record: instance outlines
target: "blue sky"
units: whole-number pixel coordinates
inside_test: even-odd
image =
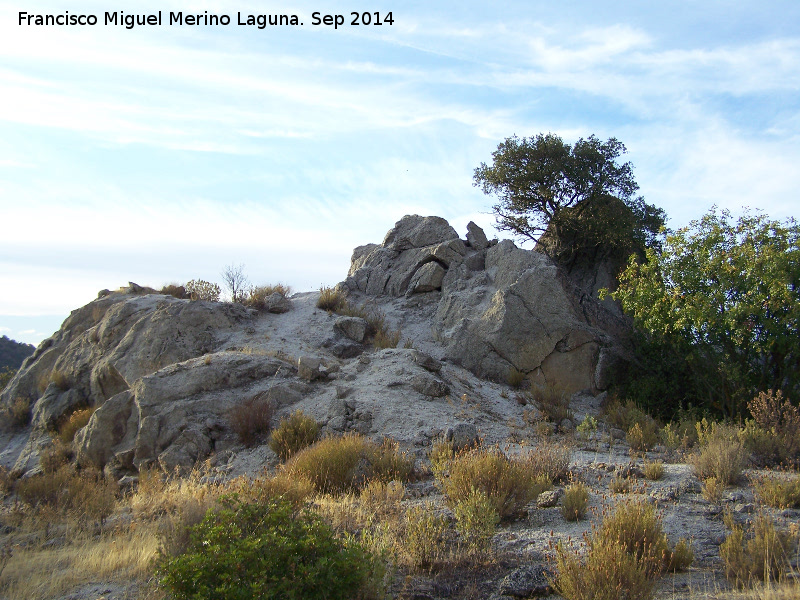
[[[353,247],[376,241],[405,213],[434,214],[447,218],[463,235],[469,219],[492,231],[491,199],[472,186],[472,172],[507,136],[555,132],[571,143],[590,134],[623,141],[645,199],[667,210],[672,228],[683,226],[715,205],[737,212],[744,206],[761,209],[775,219],[797,215],[800,174],[800,6],[796,1],[614,2],[390,2],[219,0],[195,3],[171,0],[0,2],[0,334],[35,344],[51,334],[70,311],[93,299],[98,290],[134,282],[155,286],[197,278],[219,281],[226,264],[243,264],[252,283],[284,282],[303,292],[344,279]],[[231,15],[229,27],[173,26],[126,28],[102,25],[105,10],[139,14],[175,11]],[[392,14],[394,25],[331,28],[311,25],[312,12],[348,15],[351,9]],[[94,27],[19,27],[18,12],[97,14],[102,24]],[[235,26],[237,14],[298,14],[304,26],[255,28]]]

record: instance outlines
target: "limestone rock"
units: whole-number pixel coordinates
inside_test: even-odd
[[[408,293],[423,293],[441,289],[442,283],[446,270],[439,263],[432,261],[420,267],[413,276],[409,285]]]
[[[442,366],[441,362],[440,362],[429,355],[421,351],[415,350],[413,353],[414,362],[425,369],[432,372],[437,373],[441,370]]]
[[[536,596],[544,596],[550,594],[550,581],[554,575],[550,569],[543,565],[538,564],[519,567],[506,576],[501,583],[498,590],[498,594],[518,598],[530,598]]]
[[[343,316],[336,319],[334,323],[334,329],[340,332],[349,339],[359,343],[363,343],[368,331],[368,325],[365,319],[359,317]]]
[[[418,374],[412,378],[410,383],[412,388],[416,391],[425,396],[437,398],[438,397],[443,397],[449,393],[449,387],[445,383],[430,375],[426,374]]]
[[[482,250],[489,247],[489,242],[482,228],[475,224],[474,222],[470,221],[467,226],[467,242],[473,249]]]
[[[266,298],[264,302],[266,309],[269,313],[280,314],[288,312],[291,308],[291,301],[282,294],[277,291]]]
[[[322,377],[320,369],[322,362],[320,358],[308,356],[301,356],[298,360],[297,366],[299,377],[307,381],[313,381]]]
[[[479,440],[479,433],[477,427],[471,423],[458,423],[452,427],[448,428],[445,434],[445,439],[455,451],[470,447],[476,444]]]
[[[540,508],[547,508],[556,506],[564,492],[560,487],[553,490],[550,490],[540,493],[537,499],[537,506]]]

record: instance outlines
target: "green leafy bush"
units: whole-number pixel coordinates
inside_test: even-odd
[[[284,461],[299,451],[311,445],[317,440],[319,433],[319,425],[315,420],[298,409],[287,418],[282,420],[278,426],[272,433],[269,443],[271,449]]]
[[[500,516],[495,509],[494,505],[483,491],[475,489],[466,497],[455,503],[452,509],[456,519],[456,528],[464,541],[467,549],[478,552],[486,550],[500,520]]]
[[[246,504],[234,497],[224,497],[219,509],[208,512],[202,522],[192,528],[190,542],[184,554],[174,557],[162,557],[159,572],[161,586],[177,600],[279,599],[284,600],[347,600],[363,597],[375,586],[377,569],[376,561],[355,541],[337,539],[329,527],[311,512],[296,512],[288,501],[273,500],[260,504]]]

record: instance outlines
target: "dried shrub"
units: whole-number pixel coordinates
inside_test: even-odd
[[[316,442],[319,434],[319,425],[315,420],[298,409],[287,418],[282,419],[278,426],[272,433],[269,443],[271,449],[284,461],[299,451],[311,445]]]
[[[645,422],[652,418],[645,412],[632,400],[627,400],[624,404],[615,398],[610,401],[604,408],[604,417],[607,424],[627,432],[636,424]]]
[[[362,505],[366,507],[372,514],[382,519],[390,515],[398,515],[401,509],[401,505],[405,492],[403,485],[398,481],[392,481],[386,482],[378,480],[372,480],[361,490],[359,498]]]
[[[710,477],[705,479],[702,486],[702,496],[709,502],[713,504],[719,503],[722,497],[725,487],[726,486],[715,477]]]
[[[9,424],[12,429],[18,430],[27,427],[30,423],[32,416],[32,405],[29,399],[18,395],[4,410],[5,421]]]
[[[261,438],[269,433],[274,409],[272,403],[265,394],[261,393],[245,400],[230,409],[228,413],[228,424],[246,447],[253,447]]]
[[[184,286],[177,284],[168,284],[161,287],[160,293],[164,295],[169,295],[179,299],[189,299],[190,295]]]
[[[69,466],[64,466],[54,472],[31,477],[17,482],[16,491],[19,498],[26,504],[35,509],[46,507],[56,510],[60,514],[73,517],[83,521],[94,520],[102,521],[114,511],[118,489],[115,481],[103,477],[101,473],[88,471],[77,472]]]
[[[381,329],[375,332],[373,339],[373,346],[378,349],[396,348],[399,343],[401,336],[401,331],[399,330],[394,331]]]
[[[58,428],[58,438],[65,444],[70,444],[74,439],[76,433],[81,429],[87,425],[92,415],[97,407],[88,407],[90,408],[79,409],[73,412]]]
[[[642,452],[649,450],[659,442],[659,427],[656,421],[649,417],[647,417],[641,421],[634,423],[628,431],[626,436],[626,440],[633,451]]]
[[[752,430],[761,430],[769,435],[752,435],[748,447],[753,453],[761,457],[765,462],[775,464],[786,461],[795,461],[800,460],[800,409],[784,398],[781,391],[774,392],[770,391],[761,393],[748,403],[748,409],[753,417],[755,427],[751,425]]]
[[[50,383],[52,383],[58,388],[63,391],[68,390],[71,386],[69,378],[64,372],[59,369],[53,369],[50,373]]]
[[[495,508],[494,504],[483,491],[474,488],[468,496],[455,503],[453,507],[453,512],[456,519],[456,528],[468,552],[477,553],[484,552],[488,549],[492,537],[501,518]]]
[[[372,477],[382,482],[401,481],[407,481],[411,479],[414,471],[414,459],[405,452],[401,452],[399,448],[399,444],[394,440],[388,437],[384,437],[383,441],[370,455],[369,460],[371,465]]]
[[[524,456],[525,463],[532,472],[537,476],[545,476],[550,482],[558,482],[563,480],[568,476],[571,459],[572,451],[567,445],[555,443],[542,443],[535,447],[530,449]]]
[[[659,461],[645,461],[643,467],[643,471],[645,476],[648,480],[655,481],[659,480],[663,477],[664,473],[664,466],[663,462]]]
[[[246,477],[238,478],[227,485],[227,493],[237,494],[246,503],[264,503],[270,500],[279,498],[288,501],[296,508],[300,508],[314,493],[314,487],[307,479],[300,477],[293,477],[283,471],[272,476],[264,475],[251,479]]]
[[[785,478],[771,477],[765,477],[755,483],[755,492],[757,496],[762,502],[768,506],[776,508],[800,508],[800,477]]]
[[[74,452],[71,446],[56,438],[53,442],[41,451],[39,459],[40,467],[45,474],[54,473],[71,462],[74,458]]]
[[[247,296],[244,300],[244,304],[253,308],[260,310],[266,310],[266,300],[276,292],[284,297],[291,295],[292,287],[279,283],[270,285],[252,287],[248,292]]]
[[[569,408],[569,396],[565,391],[555,386],[548,385],[541,387],[535,387],[531,392],[532,398],[537,404],[539,408],[548,420],[556,424],[567,418],[571,418],[572,414]]]
[[[632,488],[631,480],[629,478],[617,475],[609,482],[609,488],[612,493],[617,494],[625,494],[630,492]]]
[[[712,477],[716,478],[721,485],[728,486],[738,481],[747,462],[747,453],[742,443],[737,439],[733,439],[721,431],[719,434],[713,434],[707,438],[701,448],[690,457],[688,462],[692,465],[695,473],[699,478],[704,480]]]
[[[525,380],[526,374],[515,367],[511,367],[507,378],[508,384],[512,387],[516,389],[520,388]]]
[[[380,446],[359,434],[350,433],[343,436],[323,438],[311,446],[295,454],[285,465],[285,472],[294,477],[300,476],[308,480],[319,493],[341,493],[362,488],[373,478],[391,478],[413,470],[413,459],[394,451],[387,442]]]
[[[431,569],[445,560],[447,556],[447,521],[445,517],[436,513],[431,502],[421,506],[414,506],[408,509],[405,516],[404,529],[402,540],[402,550],[407,562],[413,567],[420,569]]]
[[[452,444],[442,439],[438,439],[433,442],[429,453],[429,457],[431,464],[431,470],[435,477],[440,480],[444,478],[450,462],[455,454]]]
[[[562,503],[562,514],[565,519],[569,521],[577,521],[584,518],[587,508],[589,496],[589,491],[587,486],[581,482],[574,482],[566,487]]]
[[[330,312],[337,312],[348,303],[347,302],[345,295],[340,291],[333,287],[321,287],[319,291],[319,297],[317,301],[317,307]]]
[[[439,480],[451,506],[468,499],[475,489],[483,492],[487,497],[500,517],[505,518],[517,515],[523,507],[542,492],[550,488],[552,480],[545,475],[536,472],[529,461],[524,458],[510,458],[497,449],[479,448],[457,454],[449,463],[449,476]]]
[[[219,302],[221,294],[221,288],[216,284],[203,280],[191,280],[184,285],[185,289],[191,299],[197,301],[206,301]]]
[[[791,563],[792,549],[797,540],[789,533],[777,530],[769,517],[762,513],[756,515],[750,531],[745,531],[742,526],[735,523],[730,515],[725,517],[726,525],[731,528],[731,533],[720,546],[720,555],[723,561],[727,578],[741,588],[757,581],[781,581],[789,571]]]

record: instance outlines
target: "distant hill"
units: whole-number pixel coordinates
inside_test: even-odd
[[[34,345],[17,342],[4,335],[0,338],[0,370],[6,367],[16,370],[20,367],[25,358],[32,354],[35,350]]]

